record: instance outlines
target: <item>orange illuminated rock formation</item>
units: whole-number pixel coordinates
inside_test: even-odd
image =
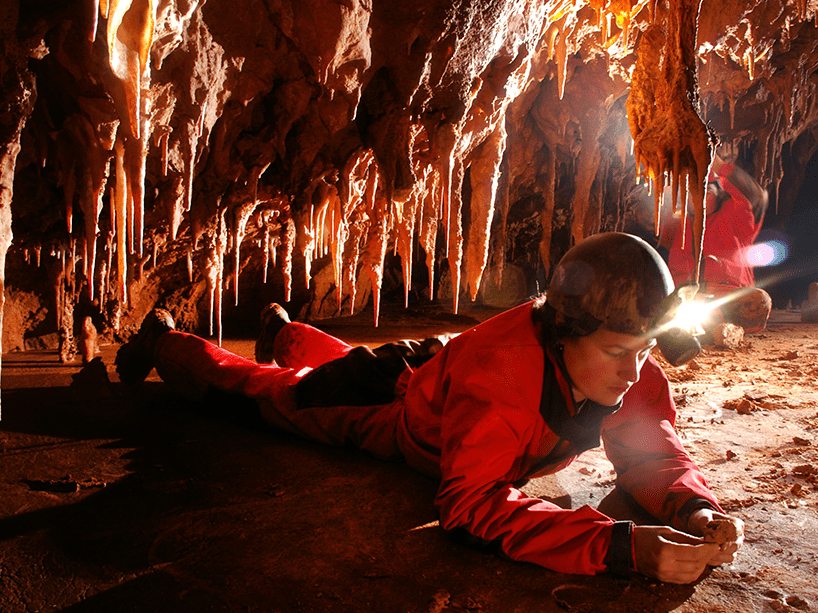
[[[806,4],[673,0],[475,0],[471,2],[336,0],[68,0],[56,11],[42,3],[0,0],[3,17],[3,88],[0,258],[5,258],[14,222],[16,263],[35,251],[62,268],[48,294],[65,303],[47,305],[54,314],[81,304],[94,312],[99,333],[117,336],[158,301],[171,307],[183,327],[222,336],[224,312],[235,313],[246,300],[291,302],[312,316],[346,314],[365,307],[370,295],[377,326],[382,293],[398,286],[404,302],[446,296],[456,313],[464,297],[478,302],[488,273],[499,287],[505,270],[513,266],[534,292],[569,245],[594,231],[627,229],[630,191],[641,177],[651,183],[657,210],[669,185],[673,208],[695,207],[696,250],[706,230],[701,212],[704,182],[714,147],[727,144],[763,184],[776,187],[784,174],[782,148],[810,130],[815,118],[813,70],[818,59],[813,10]]]

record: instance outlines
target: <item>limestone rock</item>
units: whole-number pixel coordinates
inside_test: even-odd
[[[727,322],[718,324],[713,331],[714,345],[734,350],[741,346],[744,336],[744,329],[740,326]]]

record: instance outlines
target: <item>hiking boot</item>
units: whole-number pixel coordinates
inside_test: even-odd
[[[275,337],[282,328],[291,321],[285,309],[280,305],[276,303],[271,303],[262,310],[260,318],[261,322],[261,333],[255,344],[255,358],[257,363],[262,364],[271,364],[275,361],[273,352]]]
[[[175,330],[175,323],[170,313],[164,309],[157,308],[151,311],[143,321],[138,332],[129,341],[119,348],[115,359],[116,369],[121,382],[131,385],[141,383],[147,378],[154,366],[154,351],[157,340],[164,332]]]

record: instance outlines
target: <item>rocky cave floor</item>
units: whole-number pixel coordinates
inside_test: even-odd
[[[154,373],[140,390],[124,389],[112,367],[116,346],[101,346],[103,369],[93,373],[79,363],[60,364],[56,352],[28,352],[3,355],[0,444],[0,610],[9,613],[41,611],[102,612],[364,611],[436,613],[441,611],[728,612],[818,610],[818,388],[818,324],[801,324],[797,312],[775,311],[766,332],[748,337],[734,352],[708,346],[694,364],[669,371],[679,409],[678,430],[727,509],[745,520],[747,539],[734,566],[715,568],[693,586],[667,585],[636,576],[629,581],[559,574],[470,549],[447,538],[437,524],[433,502],[435,484],[399,463],[382,463],[350,450],[322,447],[256,424],[207,415],[171,395]],[[355,344],[463,330],[491,313],[476,310],[457,317],[394,309],[384,314],[379,329],[371,328],[371,315],[326,322],[321,326]],[[557,477],[530,483],[533,492],[573,506],[598,503],[613,486],[612,469],[601,450],[593,450]],[[252,340],[225,340],[225,347],[252,357]]]

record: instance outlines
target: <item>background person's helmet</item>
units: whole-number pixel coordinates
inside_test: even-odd
[[[678,365],[695,357],[701,347],[695,337],[677,329],[659,334],[655,332],[659,323],[665,319],[669,309],[676,306],[673,298],[674,284],[669,269],[657,251],[642,239],[626,233],[608,232],[590,236],[572,247],[557,264],[546,294],[546,301],[559,313],[563,315],[573,335],[580,336],[590,334],[602,326],[613,332],[638,336],[646,334],[655,335],[662,353],[671,364]]]

